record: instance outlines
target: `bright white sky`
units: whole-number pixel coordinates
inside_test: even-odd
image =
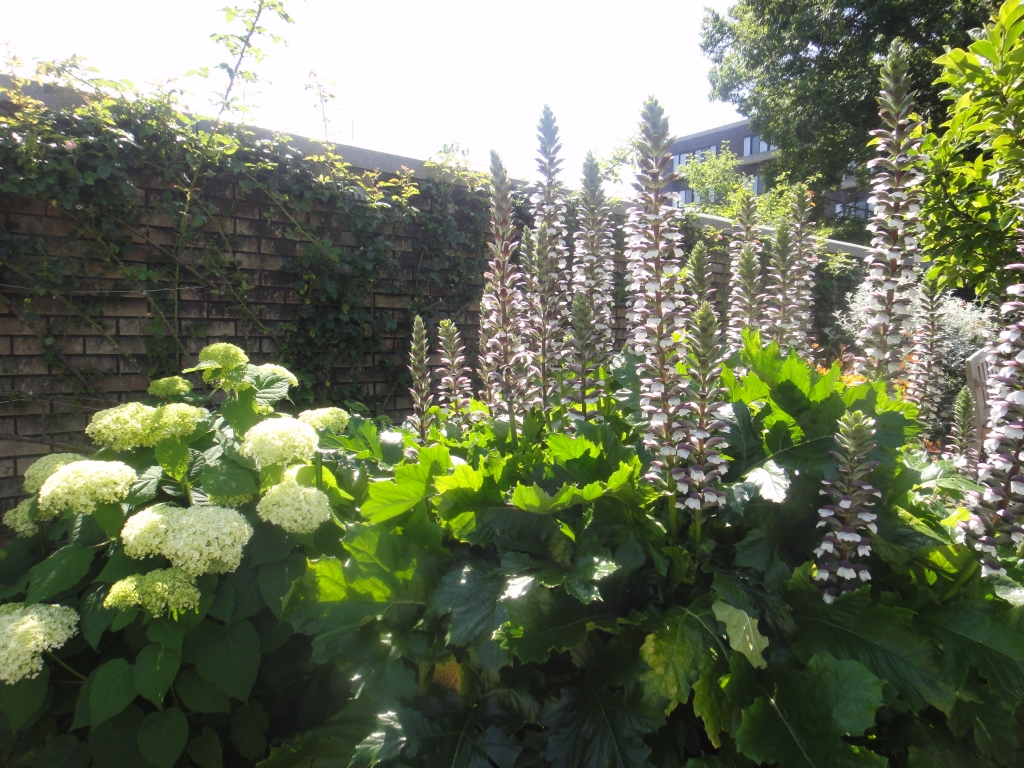
[[[705,5],[725,11],[731,0],[677,0],[649,5],[575,0],[403,0],[348,2],[341,0],[292,0],[287,4],[296,24],[272,23],[272,29],[285,37],[289,46],[266,45],[253,121],[261,126],[298,135],[323,136],[323,127],[306,84],[311,70],[335,82],[331,140],[425,160],[450,142],[468,149],[472,163],[486,168],[489,149],[497,149],[514,177],[534,179],[535,128],[543,103],[550,104],[560,125],[566,182],[574,186],[587,150],[606,155],[633,132],[643,100],[651,93],[663,102],[676,136],[699,131],[740,119],[730,105],[708,102],[707,63],[699,51],[699,28]],[[128,78],[138,86],[179,77],[200,66],[213,67],[226,57],[208,36],[227,28],[220,0],[90,0],[86,13],[80,0],[47,0],[43,17],[37,3],[1,0],[0,41],[26,62],[82,55],[108,79]],[[199,112],[213,109],[202,102],[212,85],[193,76],[178,83],[196,95],[190,101]]]

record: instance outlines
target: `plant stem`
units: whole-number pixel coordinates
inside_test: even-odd
[[[670,533],[671,537],[674,541],[678,539],[678,511],[676,505],[675,493],[666,497],[666,503],[667,507]]]
[[[44,651],[51,659],[55,661],[61,666],[80,680],[84,682],[87,681],[87,677],[78,672],[53,653],[49,651]]]
[[[956,597],[964,585],[974,574],[980,566],[980,562],[974,559],[968,567],[964,569],[950,588],[941,598],[941,603],[946,603]]]

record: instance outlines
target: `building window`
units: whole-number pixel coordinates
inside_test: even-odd
[[[758,195],[764,194],[766,191],[766,183],[764,178],[759,175],[748,177],[748,184],[749,188],[753,194]]]
[[[685,189],[680,192],[680,198],[683,204],[691,204],[696,201],[694,201],[694,192],[690,189]]]
[[[763,140],[760,135],[752,135],[744,138],[743,145],[743,156],[746,157],[751,155],[763,153],[776,150],[778,146],[769,144]]]
[[[707,147],[696,150],[692,152],[673,156],[673,166],[674,170],[687,165],[691,162],[697,162],[702,160],[709,155],[717,155],[718,149],[718,145],[714,144]]]

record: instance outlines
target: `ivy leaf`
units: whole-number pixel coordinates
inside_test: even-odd
[[[749,484],[758,490],[761,497],[767,501],[783,503],[790,485],[790,481],[784,469],[776,464],[773,460],[769,460],[762,465],[752,470],[743,478],[744,483]]]
[[[25,603],[32,604],[46,600],[74,586],[88,573],[94,554],[93,548],[83,548],[73,543],[61,548],[33,567],[29,572],[29,586]]]
[[[651,669],[642,675],[641,680],[649,694],[668,699],[666,714],[689,699],[691,686],[721,658],[728,658],[729,653],[718,633],[716,616],[712,608],[713,597],[706,595],[687,607],[674,607],[668,613],[657,631],[647,636],[640,652],[641,657]]]
[[[560,699],[542,715],[542,723],[546,728],[546,744],[542,756],[557,768],[645,768],[650,750],[643,740],[644,735],[653,732],[662,723],[655,706],[644,698],[642,687],[633,683],[618,691],[584,684],[563,689]]]
[[[741,752],[759,763],[777,763],[780,768],[819,768],[823,766],[883,768],[889,764],[885,758],[862,747],[857,747],[842,741],[841,736],[861,734],[874,723],[874,714],[883,702],[882,682],[857,661],[838,661],[829,655],[813,657],[804,671],[777,670],[773,690],[764,690],[751,706],[743,711],[741,724],[736,734],[736,744]]]
[[[124,658],[115,658],[99,667],[92,681],[89,702],[91,721],[93,728],[122,712],[136,697],[131,665]]]
[[[719,599],[713,606],[713,611],[716,618],[726,625],[727,633],[732,649],[742,653],[755,668],[763,668],[767,666],[762,654],[769,644],[768,639],[759,632],[756,617],[752,617],[745,612]]]
[[[179,651],[153,643],[141,649],[135,661],[133,681],[136,692],[153,703],[158,708],[162,708],[165,696],[179,670],[182,656]]]
[[[860,661],[874,674],[892,684],[899,690],[908,706],[916,713],[929,703],[947,714],[955,704],[955,694],[936,664],[931,648],[923,642],[912,626],[914,613],[907,609],[872,605],[866,590],[845,595],[830,605],[823,604],[815,590],[813,594],[802,595],[795,601],[794,618],[801,629],[801,635],[794,648],[804,661],[819,653],[829,653],[838,659]]]
[[[227,625],[222,625],[207,621],[201,626],[193,641],[193,656],[199,675],[224,693],[241,701],[246,701],[258,674],[261,653],[259,635],[249,620],[240,620]]]
[[[139,748],[145,758],[159,768],[172,768],[188,742],[188,725],[185,715],[175,707],[162,712],[154,712],[146,716],[139,727],[137,739]]]
[[[48,689],[49,667],[45,664],[39,674],[34,678],[23,678],[12,684],[0,683],[0,713],[6,714],[6,726],[12,733],[16,733],[27,724],[44,703]]]
[[[992,691],[1009,707],[1015,707],[1024,697],[1024,639],[1016,628],[1015,609],[995,603],[968,604],[956,602],[922,614],[921,619],[940,641],[949,645],[964,664],[975,667],[985,679]]]

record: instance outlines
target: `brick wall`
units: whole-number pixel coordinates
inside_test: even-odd
[[[50,452],[92,448],[82,432],[93,412],[144,396],[148,381],[144,375],[146,326],[153,320],[153,307],[145,295],[100,265],[91,262],[86,277],[78,282],[75,300],[95,303],[88,318],[80,317],[59,297],[35,298],[31,318],[21,311],[25,293],[0,285],[0,511],[12,505],[21,491],[21,475],[36,458]],[[194,363],[199,349],[216,341],[229,341],[243,348],[255,363],[275,361],[277,347],[271,335],[287,322],[300,298],[291,287],[296,277],[287,268],[299,245],[285,237],[277,209],[229,183],[215,187],[220,216],[214,225],[229,236],[237,263],[256,287],[245,298],[261,306],[259,319],[266,332],[240,314],[235,306],[213,290],[185,280],[178,294],[178,318],[185,350],[181,367]],[[410,332],[408,306],[413,293],[422,298],[423,285],[416,280],[416,266],[420,257],[420,233],[415,225],[389,232],[394,248],[392,268],[378,279],[364,303],[393,318],[396,329],[382,341],[379,352],[335,369],[332,381],[338,384],[359,383],[367,401],[383,403],[384,410],[399,419],[412,407],[407,393],[381,364],[405,365]],[[35,201],[0,199],[0,231],[43,240],[49,253],[68,253],[71,224],[56,210]],[[143,266],[161,246],[174,241],[172,222],[157,210],[164,188],[153,182],[140,183],[136,192],[143,224],[126,260]],[[455,317],[468,343],[475,346],[479,325],[474,305]],[[616,307],[616,336],[625,339],[625,306]],[[715,271],[721,286],[727,278],[724,259],[715,254]],[[351,245],[356,241],[350,232],[331,232],[334,242]],[[318,223],[330,222],[330,211],[321,209],[305,214]],[[92,390],[89,398],[74,395],[85,388]],[[620,254],[616,267],[620,273],[626,268]]]

